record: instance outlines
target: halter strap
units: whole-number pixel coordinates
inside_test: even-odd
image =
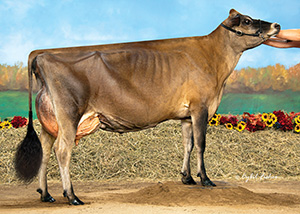
[[[242,36],[246,35],[247,36],[260,37],[264,39],[263,35],[262,34],[261,20],[259,20],[259,25],[260,29],[254,34],[251,34],[245,33],[239,30],[236,30],[227,26],[222,23],[221,22],[221,26],[230,31],[234,33],[238,36]]]

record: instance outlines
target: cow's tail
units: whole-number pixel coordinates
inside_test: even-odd
[[[16,153],[14,162],[15,166],[16,174],[19,179],[29,183],[35,178],[39,171],[42,161],[43,154],[42,149],[41,143],[34,129],[33,125],[32,102],[32,92],[33,84],[32,80],[33,73],[36,68],[36,58],[31,62],[30,62],[28,67],[29,89],[29,122],[27,128],[27,133],[23,141],[19,145]]]

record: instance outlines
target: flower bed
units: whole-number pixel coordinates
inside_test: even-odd
[[[263,130],[267,128],[272,128],[279,129],[283,131],[292,131],[296,133],[300,133],[300,112],[296,113],[292,112],[288,114],[280,110],[272,113],[268,113],[258,114],[257,115],[246,112],[240,117],[232,115],[227,116],[223,116],[219,114],[215,114],[211,120],[209,121],[209,125],[212,126],[224,125],[228,129],[232,130],[236,130],[240,132],[245,130],[245,129],[251,132],[254,132],[259,130]],[[1,122],[0,123],[0,130],[3,129],[18,128],[27,126],[28,120],[24,117],[18,116],[14,116],[12,120],[7,119]]]
[[[219,114],[215,114],[211,120],[209,121],[209,125],[212,126],[224,125],[228,129],[234,129],[241,132],[246,129],[251,132],[254,132],[259,130],[263,130],[267,128],[272,128],[279,129],[283,131],[293,131],[296,133],[300,133],[300,112],[296,113],[292,112],[288,114],[280,110],[272,113],[268,113],[258,114],[257,115],[246,112],[241,116],[240,121],[237,116],[230,115],[228,116],[222,116]]]
[[[3,129],[9,129],[13,127],[16,128],[24,127],[27,126],[28,122],[28,120],[24,117],[18,116],[14,116],[12,120],[7,119],[1,122],[0,120],[0,130]]]

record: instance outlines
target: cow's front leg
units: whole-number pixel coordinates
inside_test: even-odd
[[[216,186],[208,177],[206,173],[204,161],[204,155],[206,144],[206,135],[208,116],[208,111],[205,109],[203,109],[199,112],[195,112],[197,113],[192,114],[193,134],[195,143],[195,145],[197,152],[197,176],[201,178],[201,184],[204,186]]]
[[[59,133],[59,134],[56,141],[54,145],[54,149],[58,162],[63,185],[63,191],[64,189],[63,195],[68,198],[70,204],[73,205],[81,205],[85,204],[74,194],[74,192],[71,181],[69,169],[71,157],[72,148],[74,143],[75,138],[75,134],[63,133],[63,134]],[[66,130],[61,131],[63,132],[67,130],[68,133],[68,129],[64,129]]]
[[[183,166],[181,172],[182,176],[182,180],[181,178],[183,184],[192,185],[196,184],[196,183],[192,177],[191,175],[190,164],[190,156],[194,146],[193,137],[192,125],[191,121],[183,120],[182,121],[182,132],[184,151],[184,155]]]

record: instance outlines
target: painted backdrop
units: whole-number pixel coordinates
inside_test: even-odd
[[[253,68],[249,67],[234,71],[227,82],[224,95],[217,113],[224,114],[243,114],[243,112],[256,113],[271,112],[275,110],[283,110],[289,113],[290,111],[300,112],[300,63],[287,69],[285,66],[278,64],[261,68]],[[7,117],[20,116],[27,116],[28,106],[28,95],[27,91],[28,87],[27,72],[27,67],[24,67],[22,63],[11,66],[7,65],[0,65],[0,117],[3,119]],[[34,85],[34,92],[38,91],[36,85]]]

